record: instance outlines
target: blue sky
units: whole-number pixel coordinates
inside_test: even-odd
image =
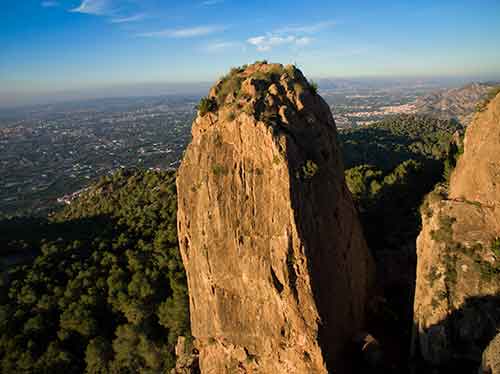
[[[0,98],[69,90],[78,90],[108,86],[144,83],[213,81],[231,67],[261,59],[286,63],[296,63],[310,77],[404,76],[438,76],[447,75],[500,76],[500,0],[455,1],[441,0],[396,1],[384,0],[361,1],[207,0],[2,0],[0,16]]]

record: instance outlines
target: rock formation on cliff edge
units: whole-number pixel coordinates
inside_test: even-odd
[[[451,177],[449,188],[439,187],[427,197],[422,208],[422,230],[417,241],[418,262],[414,310],[415,332],[415,346],[426,361],[438,365],[465,362],[475,365],[480,362],[482,351],[495,335],[500,323],[500,96],[496,96],[483,112],[477,113],[472,123],[467,129],[464,142],[464,150]]]
[[[212,88],[208,97],[202,100],[192,128],[192,139],[178,172],[178,230],[181,251],[188,278],[192,331],[200,357],[202,373],[305,373],[349,373],[349,353],[351,341],[363,326],[369,289],[373,278],[373,261],[366,246],[351,196],[344,182],[344,169],[336,138],[336,127],[329,108],[297,68],[275,64],[258,63],[234,70]]]

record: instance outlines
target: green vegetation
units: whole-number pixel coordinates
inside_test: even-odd
[[[494,239],[491,244],[491,250],[495,256],[496,260],[500,260],[500,237],[498,237]]]
[[[442,160],[448,155],[452,135],[457,131],[462,132],[464,127],[454,120],[445,120],[435,119],[431,117],[415,115],[400,115],[390,117],[378,123],[357,129],[339,131],[339,139],[343,149],[346,169],[365,164],[374,165],[383,170],[388,171],[394,168],[402,162],[412,159],[428,163],[428,167],[432,166],[442,173]]]
[[[179,335],[190,336],[187,290],[184,270],[177,245],[175,175],[171,172],[135,172],[122,172],[104,178],[61,212],[45,220],[18,220],[5,223],[12,229],[9,240],[11,248],[20,243],[39,255],[32,261],[26,261],[24,265],[11,266],[3,274],[0,286],[0,341],[1,373],[83,373],[152,373],[167,372],[175,363],[174,346]]]
[[[428,280],[431,287],[433,287],[435,281],[439,279],[440,277],[440,275],[436,266],[434,265],[432,265],[429,271],[428,276]]]
[[[445,181],[449,184],[451,174],[456,166],[459,158],[463,153],[463,146],[459,147],[454,143],[450,143],[447,154],[444,164],[443,176]]]
[[[431,238],[435,241],[443,242],[447,245],[453,244],[453,230],[452,225],[456,222],[456,218],[444,215],[441,215],[438,217],[439,221],[439,226],[438,230],[431,231]]]
[[[421,226],[420,211],[429,216],[433,215],[428,204],[433,199],[443,199],[440,191],[423,198],[431,191],[437,183],[442,181],[446,166],[448,173],[454,166],[461,151],[453,144],[453,134],[457,131],[462,132],[463,128],[458,122],[413,115],[402,115],[390,117],[376,124],[361,128],[339,132],[339,139],[343,149],[347,184],[358,207],[366,238],[371,249],[376,253],[380,250],[399,250],[410,243],[414,243]]]
[[[488,92],[488,93],[484,100],[477,104],[476,108],[476,112],[480,112],[484,111],[487,107],[487,106],[500,92],[500,86],[496,86]]]
[[[254,79],[264,81],[268,83],[269,84],[273,82],[278,82],[280,77],[284,72],[285,71],[283,67],[279,65],[276,65],[265,71],[259,71],[255,72],[252,76]]]
[[[302,166],[302,174],[305,179],[310,179],[314,177],[318,171],[319,169],[318,165],[313,161],[311,160],[307,160],[304,166]]]
[[[200,116],[205,116],[207,113],[215,111],[217,108],[217,103],[211,98],[207,97],[203,97],[197,107],[198,112],[199,110]]]
[[[443,184],[438,184],[430,193],[426,195],[423,202],[420,207],[420,213],[425,214],[428,218],[432,217],[433,212],[430,206],[434,204],[447,198],[446,191],[443,187]]]
[[[318,88],[319,88],[317,83],[313,81],[309,81],[309,88],[310,90],[313,95],[317,95],[318,93]]]
[[[217,103],[219,106],[223,106],[229,94],[233,94],[235,99],[240,93],[241,86],[243,79],[239,74],[241,70],[237,69],[232,69],[228,75],[222,78],[222,81],[218,89],[217,94]]]
[[[227,113],[226,120],[230,122],[231,122],[235,120],[236,119],[236,115],[234,111],[230,111]]]
[[[228,174],[228,168],[223,165],[218,164],[214,164],[212,167],[212,171],[215,176],[223,176]]]
[[[375,166],[367,165],[361,165],[347,170],[345,174],[347,185],[352,194],[358,209],[366,238],[370,247],[375,253],[381,250],[400,250],[404,246],[414,241],[420,229],[420,221],[419,206],[424,196],[433,187],[436,178],[434,174],[425,169],[424,164],[413,160],[409,160],[402,163],[388,173]]]

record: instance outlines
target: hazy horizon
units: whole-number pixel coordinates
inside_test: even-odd
[[[73,90],[51,91],[36,93],[17,93],[16,95],[0,92],[0,109],[5,110],[41,105],[51,105],[90,100],[121,98],[154,97],[173,95],[205,95],[217,78],[212,81],[200,82],[147,82],[140,84],[124,84],[112,86],[99,86]],[[319,82],[320,89],[333,83],[354,82],[365,84],[372,82],[377,82],[385,84],[397,83],[407,85],[416,84],[420,82],[428,85],[433,83],[440,88],[451,88],[474,82],[500,82],[500,74],[496,75],[474,76],[423,76],[415,77],[411,76],[391,77],[380,76],[326,77],[313,77],[315,81]]]
[[[351,4],[337,1],[293,2],[278,0],[270,4],[262,0],[246,3],[229,0],[192,0],[183,2],[151,0],[29,0],[3,4],[0,39],[2,50],[0,57],[0,108],[71,99],[106,97],[115,95],[138,96],[151,89],[154,95],[167,92],[172,89],[158,86],[174,86],[175,91],[191,90],[194,86],[212,83],[232,67],[264,59],[275,62],[297,64],[308,77],[339,79],[361,78],[434,77],[482,77],[486,80],[500,78],[500,50],[492,46],[500,44],[500,3],[492,0],[431,2],[389,1],[382,5],[367,1]]]

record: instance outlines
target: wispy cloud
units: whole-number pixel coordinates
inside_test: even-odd
[[[314,40],[311,36],[336,25],[333,21],[324,21],[308,25],[293,25],[284,27],[265,34],[249,38],[246,42],[254,46],[259,51],[269,51],[275,47],[281,46],[302,47],[310,44]]]
[[[206,0],[201,3],[202,6],[210,6],[222,3],[225,1],[223,0]]]
[[[243,49],[246,47],[241,42],[225,41],[219,41],[215,42],[211,42],[203,46],[202,50],[213,53],[216,52],[221,52],[219,51],[235,48],[239,48]]]
[[[41,6],[47,8],[51,7],[55,7],[59,6],[59,3],[56,1],[52,1],[46,0],[48,1],[43,1],[41,2]]]
[[[112,5],[110,0],[83,0],[79,6],[71,10],[72,12],[95,15],[107,15],[113,12],[111,5]]]
[[[313,24],[297,26],[287,26],[276,30],[273,32],[280,34],[314,34],[329,28],[333,27],[337,24],[333,21],[324,21]]]
[[[135,22],[143,20],[146,18],[146,14],[142,13],[140,14],[139,14],[123,17],[116,17],[111,19],[110,22],[118,24],[123,23]]]
[[[225,27],[221,26],[195,26],[197,27],[174,29],[168,29],[157,31],[142,33],[138,34],[138,36],[145,37],[157,37],[180,38],[189,38],[209,35],[225,30]]]
[[[268,35],[253,37],[248,39],[247,42],[252,45],[256,47],[258,51],[268,51],[275,47],[280,46],[287,45],[304,46],[310,44],[312,40],[310,37],[298,37],[290,35],[288,36],[281,36],[277,35],[267,34]]]

